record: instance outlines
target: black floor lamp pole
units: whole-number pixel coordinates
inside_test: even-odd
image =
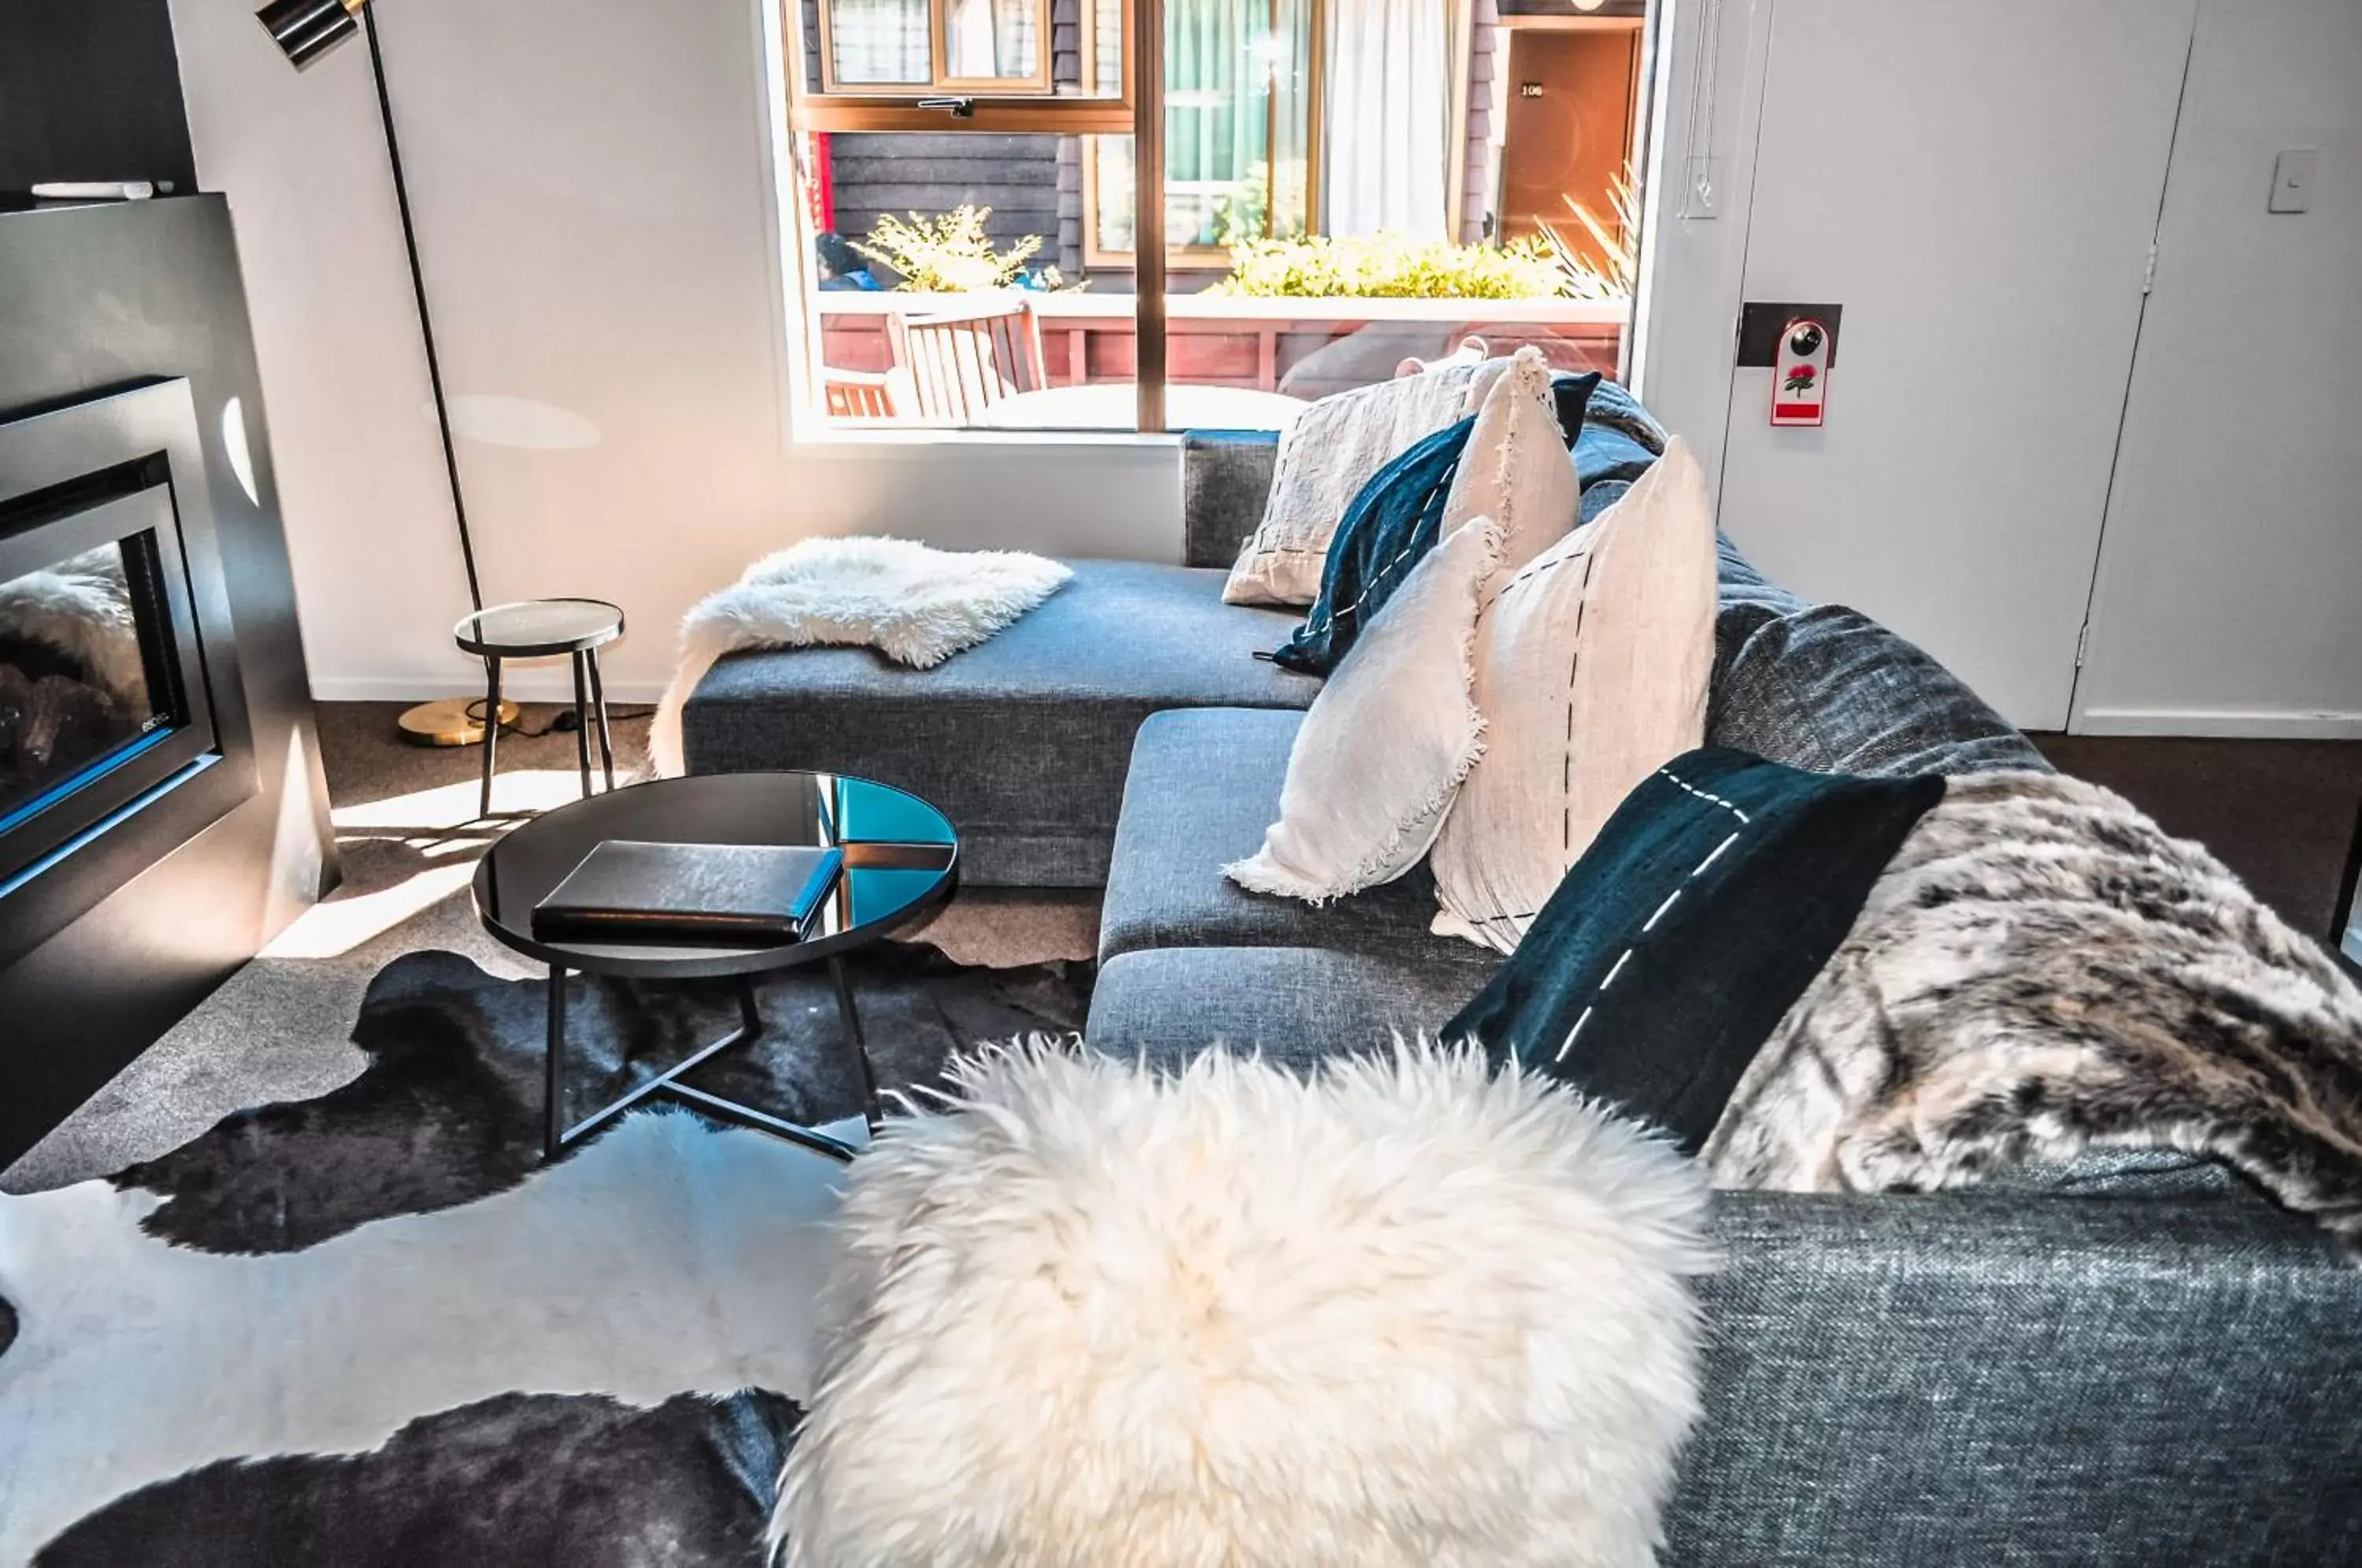
[[[437,352],[412,216],[386,75],[374,19],[374,6],[361,6],[359,13],[373,71],[390,163],[450,493],[472,608],[480,613],[484,606],[464,501]]]

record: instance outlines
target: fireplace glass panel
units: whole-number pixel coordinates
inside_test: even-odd
[[[0,829],[19,822],[188,721],[171,656],[171,632],[154,534],[146,531],[82,551],[56,563],[0,582]]]

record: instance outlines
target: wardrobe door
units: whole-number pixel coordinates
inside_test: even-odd
[[[2362,6],[2350,0],[2203,0],[2158,236],[2158,259],[2129,397],[2074,727],[2095,733],[2362,736]],[[2275,171],[2292,149],[2297,187],[2275,199]]]
[[[1743,268],[1747,300],[1842,304],[1843,313],[1822,427],[1770,428],[1771,370],[1735,370],[1721,487],[1723,526],[1769,573],[1818,600],[1851,604],[1927,647],[2022,726],[2056,729],[2065,724],[2194,13],[2195,0],[1987,0],[1974,6],[1894,5],[1891,0],[1776,0]]]

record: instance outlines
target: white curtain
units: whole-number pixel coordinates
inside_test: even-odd
[[[847,85],[925,83],[931,80],[932,44],[927,0],[822,0],[830,6],[831,39],[835,80]]]
[[[1334,236],[1387,231],[1422,239],[1446,239],[1450,120],[1450,39],[1446,0],[1329,0],[1326,14],[1322,194],[1325,231]]]

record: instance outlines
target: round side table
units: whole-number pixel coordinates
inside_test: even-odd
[[[757,977],[803,966],[826,966],[835,995],[842,1041],[857,1064],[866,1125],[874,1134],[883,1114],[844,957],[890,934],[952,898],[958,885],[958,837],[949,820],[925,801],[888,786],[846,776],[788,772],[710,775],[647,781],[557,808],[499,839],[480,862],[472,883],[476,911],[488,933],[510,949],[549,966],[545,1096],[545,1153],[550,1158],[634,1106],[656,1096],[784,1138],[844,1161],[858,1150],[835,1137],[695,1088],[680,1079],[715,1054],[754,1042],[764,1031],[752,984]],[[552,940],[535,935],[532,911],[600,843],[615,839],[664,843],[840,847],[844,871],[800,940],[753,947],[726,942]],[[568,972],[658,981],[723,978],[735,981],[741,1025],[604,1106],[578,1116],[569,1106],[567,1089],[566,980]]]
[[[502,696],[502,661],[507,659],[569,655],[572,668],[582,796],[590,796],[590,726],[595,713],[604,789],[614,790],[611,738],[597,649],[623,635],[624,613],[612,602],[588,599],[566,598],[519,602],[492,607],[464,618],[455,627],[455,640],[463,651],[483,657],[487,671],[487,701],[480,815],[490,817]]]

